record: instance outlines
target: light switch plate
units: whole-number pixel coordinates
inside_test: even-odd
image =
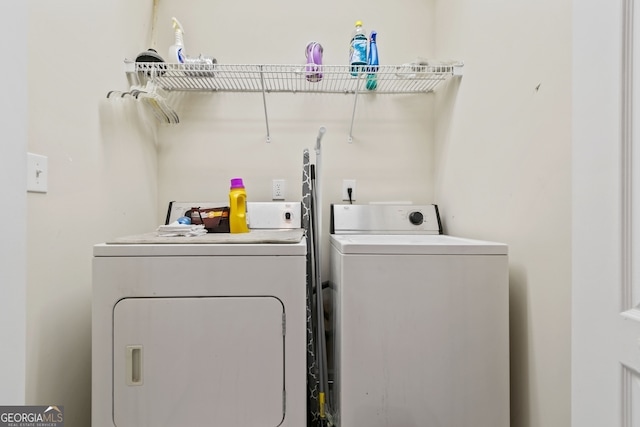
[[[31,153],[27,153],[27,192],[33,192],[46,193],[48,190],[48,157]]]

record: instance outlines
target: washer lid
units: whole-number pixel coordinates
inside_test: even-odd
[[[501,243],[475,240],[445,235],[331,235],[331,245],[344,254],[362,254],[437,255],[447,254],[456,255],[506,255],[508,251],[508,245]]]

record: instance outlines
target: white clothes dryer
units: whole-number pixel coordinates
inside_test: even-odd
[[[94,247],[93,271],[92,380],[92,427],[199,427],[205,425],[217,425],[230,427],[267,426],[300,427],[306,424],[306,242],[301,229],[252,231],[243,235],[211,234],[190,238],[159,238],[152,234],[120,239]]]
[[[333,335],[333,378],[332,399],[337,425],[341,427],[453,427],[509,427],[509,351],[508,262],[506,245],[442,235],[437,206],[335,205],[333,209],[330,257]]]

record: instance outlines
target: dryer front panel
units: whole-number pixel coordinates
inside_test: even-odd
[[[213,425],[233,427],[257,425],[278,426],[284,418],[284,308],[279,298],[267,297],[240,297],[124,298],[115,305],[113,313],[113,418],[117,427],[161,426],[182,427]]]

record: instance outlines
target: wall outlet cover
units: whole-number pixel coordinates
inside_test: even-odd
[[[273,179],[272,184],[272,200],[285,200],[285,180],[283,179]]]
[[[352,202],[356,200],[356,180],[354,179],[345,179],[344,181],[343,179],[342,192],[342,200],[344,201],[348,201]],[[349,189],[351,189],[351,198],[349,195]]]

